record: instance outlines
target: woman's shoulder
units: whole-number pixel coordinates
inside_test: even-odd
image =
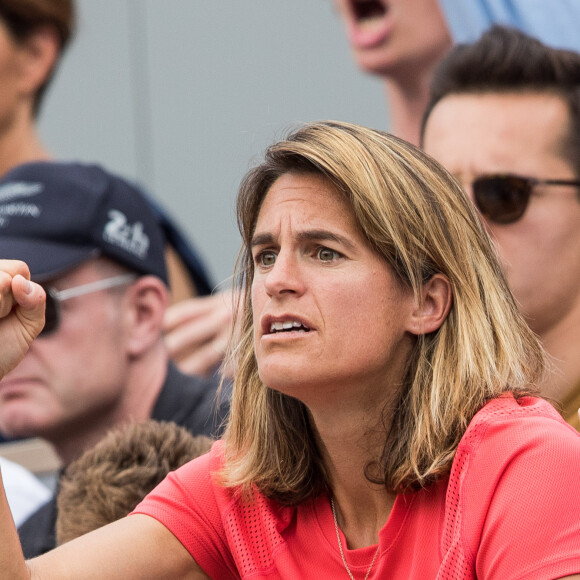
[[[444,530],[442,544],[445,551],[459,551],[465,559],[473,564],[475,558],[481,571],[500,564],[502,570],[515,570],[525,564],[518,560],[520,554],[534,554],[534,558],[525,566],[540,562],[551,573],[576,551],[580,525],[576,515],[580,507],[580,434],[564,421],[553,407],[543,399],[531,397],[515,398],[509,394],[489,402],[474,417],[462,439],[453,462],[447,489]],[[552,540],[558,536],[557,546]]]
[[[485,510],[492,504],[502,504],[508,509],[524,486],[532,494],[540,496],[556,496],[555,487],[580,490],[580,433],[565,422],[554,407],[542,398],[532,397],[516,398],[509,393],[489,402],[475,415],[460,442],[451,469],[449,485],[457,491],[457,498],[472,510],[478,506]],[[561,499],[562,507],[567,505],[568,490]]]
[[[553,511],[567,512],[574,503],[580,508],[580,434],[563,420],[555,408],[543,399],[535,397],[516,398],[509,393],[489,402],[475,415],[459,444],[450,473],[448,490],[454,493],[460,509],[469,510],[472,514],[480,510],[482,515],[491,509],[503,513],[509,511],[515,514],[520,506],[523,520],[531,497],[551,497]],[[526,488],[526,495],[520,492]]]
[[[225,522],[236,518],[243,520],[248,517],[247,512],[254,514],[260,513],[262,518],[288,520],[287,510],[262,494],[255,488],[251,489],[245,494],[237,487],[230,487],[223,485],[220,474],[225,462],[225,444],[218,439],[212,446],[209,452],[187,463],[168,475],[164,481],[148,497],[162,503],[169,498],[175,508],[175,497],[178,497],[181,504],[197,511],[213,514],[213,519]]]
[[[224,448],[222,440],[217,440],[212,445],[208,452],[195,458],[178,468],[173,474],[182,480],[201,479],[205,480],[210,477],[212,473],[217,473],[222,468],[224,460]]]
[[[527,396],[516,398],[511,393],[507,393],[502,396],[491,400],[474,416],[461,440],[459,448],[472,448],[483,445],[488,441],[499,437],[507,443],[509,448],[519,444],[528,445],[532,439],[539,445],[553,441],[567,440],[572,445],[580,445],[580,434],[574,428],[567,424],[555,408],[546,400],[539,397]]]

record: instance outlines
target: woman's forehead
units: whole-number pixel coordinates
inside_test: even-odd
[[[320,227],[331,224],[342,229],[359,230],[351,204],[326,178],[316,175],[305,175],[285,174],[276,180],[266,193],[258,212],[254,233],[264,228],[278,227],[281,220],[306,221],[313,227]]]

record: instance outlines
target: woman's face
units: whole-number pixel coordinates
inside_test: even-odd
[[[444,55],[453,44],[437,0],[334,0],[345,25],[346,33],[357,64],[365,71],[382,76],[389,76],[395,74],[409,74],[416,75],[423,70],[429,71]]]
[[[330,400],[328,395],[345,393],[344,386],[369,396],[385,392],[385,387],[399,382],[413,342],[407,327],[415,302],[412,291],[403,287],[395,278],[388,264],[372,249],[358,228],[351,208],[326,179],[316,175],[285,174],[275,181],[266,196],[259,213],[252,244],[255,271],[252,287],[252,300],[255,350],[261,379],[266,385],[298,398],[307,404]]]

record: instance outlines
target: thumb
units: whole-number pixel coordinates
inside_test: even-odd
[[[44,326],[45,316],[45,302],[46,298],[44,290],[40,285],[33,282],[20,275],[15,275],[12,282],[12,292],[16,303],[15,310],[16,315],[22,326],[22,331],[26,334],[30,336],[30,342],[38,335]]]
[[[45,295],[43,288],[20,275],[14,275],[8,287],[10,291],[2,293],[2,304],[12,304],[11,309],[0,308],[1,313],[0,322],[0,343],[2,347],[0,354],[0,378],[13,369],[25,356],[32,342],[40,332],[44,325]]]

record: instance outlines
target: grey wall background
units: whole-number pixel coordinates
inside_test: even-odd
[[[41,114],[40,131],[49,149],[58,158],[97,162],[145,186],[170,212],[194,242],[216,284],[230,277],[239,244],[233,209],[236,190],[242,176],[267,145],[297,123],[321,119],[339,119],[387,129],[388,116],[380,82],[361,73],[352,61],[340,22],[329,0],[78,0],[78,32],[64,59]]]

